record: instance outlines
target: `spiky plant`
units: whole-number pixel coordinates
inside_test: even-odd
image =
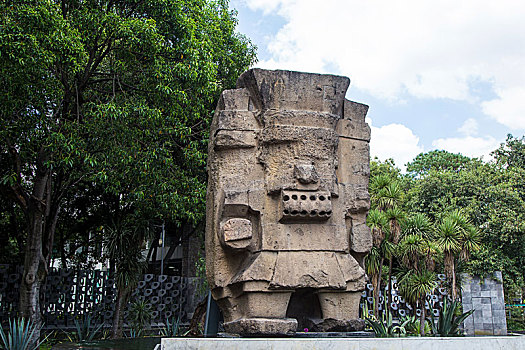
[[[0,326],[0,337],[2,341],[2,345],[3,349],[10,350],[34,350],[38,349],[45,339],[41,341],[36,344],[33,344],[33,337],[38,330],[31,321],[27,321],[23,318],[17,318],[19,319],[9,320],[9,328],[6,334]]]
[[[460,312],[461,307],[461,303],[457,301],[449,301],[445,298],[443,302],[443,306],[439,315],[437,321],[431,311],[431,323],[432,331],[435,336],[447,337],[452,336],[456,336],[460,335],[460,326],[466,318],[470,316],[475,310],[471,310],[465,313]]]
[[[426,295],[432,293],[437,287],[437,278],[434,272],[423,269],[419,271],[412,270],[407,274],[405,275],[404,279],[400,281],[400,291],[404,296],[406,300],[413,304],[419,302],[421,308],[420,323],[420,329],[421,335],[425,335],[425,330],[426,310],[425,303]]]

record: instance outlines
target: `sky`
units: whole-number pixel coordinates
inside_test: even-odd
[[[347,76],[352,80],[346,98],[371,106],[366,120],[372,128],[371,155],[381,159],[394,158],[396,165],[402,167],[420,153],[440,149],[490,161],[490,153],[503,143],[509,133],[517,137],[524,136],[525,129],[525,4],[517,0],[438,0],[358,0],[231,0],[230,6],[238,11],[238,31],[246,35],[258,48],[258,62],[255,67],[270,69],[285,69]]]

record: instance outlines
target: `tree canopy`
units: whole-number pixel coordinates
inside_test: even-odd
[[[10,238],[14,246],[23,241],[25,271],[21,299],[21,315],[33,317],[38,303],[38,285],[44,276],[52,254],[57,227],[63,229],[62,220],[68,220],[62,213],[77,216],[83,209],[88,216],[102,206],[112,217],[155,218],[165,218],[177,223],[197,223],[203,218],[205,194],[205,168],[208,125],[220,91],[234,86],[236,77],[255,62],[255,47],[243,36],[235,33],[236,19],[226,0],[136,0],[132,1],[54,0],[23,0],[15,3],[1,2],[0,59],[0,190],[5,197],[0,204],[7,210],[0,220],[8,224],[20,212],[27,226],[14,231]]]

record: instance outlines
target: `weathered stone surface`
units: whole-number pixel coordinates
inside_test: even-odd
[[[286,251],[279,252],[275,268],[275,272],[270,284],[270,288],[276,289],[281,288],[289,289],[296,288],[322,288],[345,289],[346,282],[335,253],[328,252],[295,251],[293,252]]]
[[[365,124],[365,118],[369,108],[367,105],[359,103],[345,99],[344,104],[343,118],[351,120],[359,124]]]
[[[215,138],[215,148],[218,150],[222,149],[239,148],[250,148],[256,146],[255,135],[256,134],[252,131],[222,130],[219,130]]]
[[[257,109],[264,110],[270,109],[285,110],[314,111],[325,112],[338,115],[342,114],[346,91],[350,83],[348,78],[339,76],[305,73],[290,71],[273,71],[258,69],[251,69],[240,76],[237,82],[238,88],[247,88],[255,102]]]
[[[365,325],[364,320],[360,319],[344,320],[329,318],[327,319],[308,319],[305,323],[305,328],[307,328],[309,332],[351,332],[360,331],[364,330]]]
[[[226,332],[233,334],[256,336],[258,335],[262,336],[273,335],[292,335],[297,330],[297,320],[289,318],[280,319],[266,318],[243,318],[233,321],[224,323],[224,328]]]
[[[350,80],[344,77],[296,72],[253,69],[240,76],[237,89],[224,91],[219,102],[211,126],[209,143],[206,242],[207,274],[212,294],[223,312],[228,331],[245,335],[264,334],[285,334],[295,330],[296,322],[288,320],[292,315],[335,319],[326,323],[323,329],[342,329],[357,322],[360,296],[366,281],[363,265],[364,257],[371,247],[371,234],[365,223],[370,204],[368,191],[370,127],[364,122],[368,106],[344,99]],[[311,315],[297,314],[296,310],[310,310]],[[315,303],[314,307],[306,307],[305,303]]]

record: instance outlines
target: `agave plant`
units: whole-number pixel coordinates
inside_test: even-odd
[[[76,330],[75,337],[74,341],[79,342],[87,342],[92,341],[99,332],[103,325],[102,323],[98,326],[95,325],[90,315],[87,315],[80,320],[75,319],[74,321]]]
[[[406,336],[406,331],[405,326],[407,322],[403,323],[399,325],[394,324],[392,314],[390,311],[386,310],[382,315],[380,320],[373,318],[365,318],[366,324],[370,326],[374,332],[376,336],[381,338],[388,337],[402,337]]]
[[[9,320],[9,329],[6,335],[3,330],[0,326],[0,335],[2,342],[2,347],[7,350],[34,350],[38,349],[41,344],[45,341],[45,339],[41,341],[36,344],[33,343],[33,337],[38,329],[29,319],[26,323],[26,319],[21,318],[13,320]]]
[[[405,316],[400,318],[400,322],[401,324],[405,329],[407,333],[407,334],[414,335],[421,335],[421,325],[419,317],[415,315],[410,315],[412,316]],[[431,328],[429,322],[425,322],[424,325],[424,334],[430,334],[431,332]]]
[[[180,317],[176,319],[175,317],[172,317],[171,322],[167,317],[166,322],[166,326],[160,330],[160,335],[163,337],[175,337],[179,335],[180,327]]]
[[[467,317],[469,317],[475,310],[471,310],[465,313],[460,312],[461,303],[457,301],[448,301],[444,298],[442,309],[439,316],[437,320],[435,318],[432,311],[431,316],[431,321],[432,333],[436,336],[446,337],[449,336],[460,336],[460,331],[459,327]]]

